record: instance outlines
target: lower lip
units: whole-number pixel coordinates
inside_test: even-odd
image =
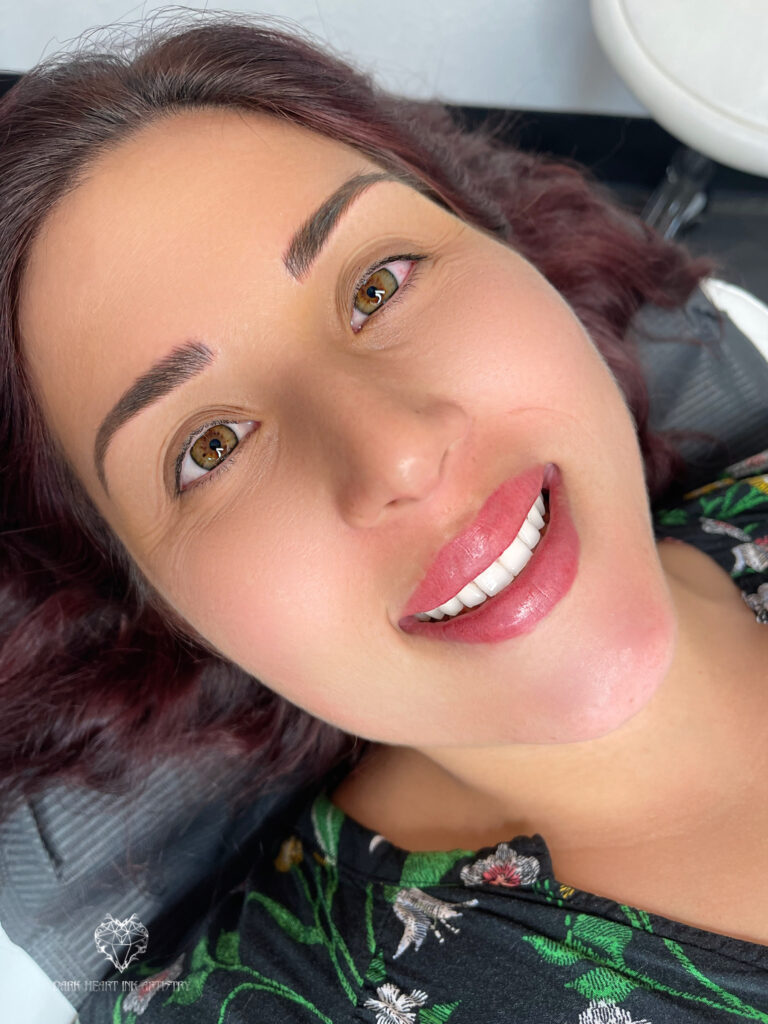
[[[400,622],[400,628],[406,633],[436,640],[470,643],[496,643],[528,633],[546,616],[568,592],[577,574],[580,545],[579,538],[572,520],[567,499],[563,491],[561,474],[556,466],[550,466],[543,485],[549,490],[549,520],[546,531],[525,568],[501,593],[472,610],[442,621],[426,622],[409,615]]]

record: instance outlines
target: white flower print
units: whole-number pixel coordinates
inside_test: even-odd
[[[632,1019],[631,1015],[628,1011],[609,1001],[601,999],[597,1001],[591,1000],[588,1009],[579,1015],[579,1024],[653,1024],[645,1018],[637,1020]]]
[[[735,525],[722,521],[702,516],[699,521],[702,530],[707,533],[726,535],[743,542],[732,547],[731,552],[735,558],[732,573],[742,573],[747,567],[759,573],[768,571],[768,554],[765,537],[754,537]]]
[[[377,988],[378,999],[368,998],[363,1007],[376,1011],[376,1024],[416,1024],[416,1010],[427,1002],[429,996],[422,990],[412,990],[410,995],[400,991],[396,985],[388,982]]]
[[[757,619],[761,623],[768,623],[768,583],[763,583],[758,586],[756,593],[749,593],[741,591],[742,598],[755,614]]]
[[[429,895],[418,888],[406,888],[398,892],[393,908],[396,915],[404,924],[404,933],[393,958],[394,960],[412,945],[418,950],[421,946],[429,930],[433,931],[441,945],[445,941],[437,926],[438,921],[447,929],[455,934],[459,934],[459,929],[450,923],[448,919],[462,916],[461,912],[455,909],[456,906],[476,906],[478,901],[474,899],[457,904],[452,904]]]

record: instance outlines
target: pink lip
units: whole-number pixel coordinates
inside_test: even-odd
[[[474,523],[441,550],[425,578],[409,600],[399,624],[404,632],[436,639],[464,642],[498,642],[530,631],[566,594],[576,576],[580,544],[562,488],[561,475],[556,465],[536,466],[523,474],[504,483],[487,500]],[[532,559],[522,572],[504,591],[475,608],[456,617],[429,622],[416,619],[415,614],[436,607],[448,600],[501,554],[516,536],[530,508],[543,488],[549,489],[550,521]]]

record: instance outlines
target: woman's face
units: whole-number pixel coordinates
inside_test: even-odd
[[[351,148],[266,116],[214,109],[184,112],[151,126],[93,163],[88,177],[51,214],[32,251],[20,307],[25,356],[48,421],[97,506],[163,597],[222,654],[313,715],[367,739],[413,746],[561,742],[598,737],[616,728],[643,707],[664,677],[672,655],[675,626],[671,601],[656,553],[634,424],[613,378],[570,308],[527,261],[404,182],[375,180],[348,200],[321,242],[310,234],[288,259],[292,237],[344,182],[382,169]],[[399,624],[406,606],[441,549],[472,522],[501,484],[555,463],[578,540],[576,572],[566,591],[534,628],[507,639],[475,643],[409,632]],[[109,419],[110,412],[153,366],[191,343],[192,364],[144,386]],[[366,281],[367,303],[353,305],[360,277],[376,263],[387,267]],[[176,495],[177,460],[187,440],[200,443],[180,458],[180,495]],[[93,454],[99,436],[104,487]]]

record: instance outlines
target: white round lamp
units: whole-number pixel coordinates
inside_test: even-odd
[[[594,29],[604,51],[621,77],[658,123],[690,147],[723,164],[753,174],[768,176],[768,0],[590,0]]]

